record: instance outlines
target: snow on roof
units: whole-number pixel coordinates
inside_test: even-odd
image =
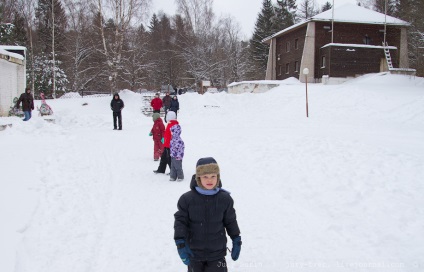
[[[12,53],[3,49],[0,46],[0,54],[3,55],[12,57],[17,59],[24,60],[24,57],[21,55],[16,53]]]
[[[334,22],[348,23],[369,24],[374,24],[401,25],[406,26],[411,25],[407,22],[390,16],[386,16],[382,13],[377,12],[369,9],[352,4],[346,4],[334,8]],[[276,37],[293,29],[295,29],[312,21],[332,21],[333,14],[332,9],[326,11],[316,15],[305,21],[296,24],[282,30],[262,40],[262,42],[269,42],[272,38]]]
[[[388,49],[397,50],[397,47],[395,46],[385,46],[387,47],[381,46],[372,45],[360,44],[351,44],[333,43],[329,43],[325,45],[320,48],[324,48],[330,46],[348,47],[354,47],[367,48],[382,49],[386,48]]]
[[[10,52],[7,50],[22,51],[26,52],[26,47],[22,46],[3,45],[0,45],[0,54],[12,57],[18,59],[23,60],[25,59],[21,54]]]
[[[363,23],[370,24],[378,24],[399,25],[403,25],[407,26],[409,23],[391,16],[385,16],[385,14],[352,4],[346,4],[339,7],[336,7],[334,11],[334,21],[337,22]],[[326,11],[316,15],[312,17],[312,21],[332,21],[332,9]]]

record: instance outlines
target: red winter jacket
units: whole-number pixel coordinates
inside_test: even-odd
[[[171,127],[177,124],[179,124],[177,120],[173,120],[169,121],[165,130],[164,137],[164,142],[163,146],[169,148],[170,148],[170,142],[172,137],[171,130],[170,132]]]
[[[162,108],[163,104],[161,99],[157,97],[155,98],[151,101],[151,106],[153,109],[154,110],[160,110]]]
[[[164,136],[165,127],[163,122],[161,118],[159,118],[154,121],[154,124],[151,131],[153,138],[153,140],[157,140],[156,139],[160,141]]]

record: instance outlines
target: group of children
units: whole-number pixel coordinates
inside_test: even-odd
[[[229,192],[223,189],[220,177],[220,169],[215,159],[211,157],[199,159],[196,165],[196,172],[192,177],[190,184],[190,190],[181,196],[177,203],[178,210],[174,215],[174,238],[178,253],[182,261],[187,267],[188,271],[195,272],[227,272],[228,268],[225,258],[227,250],[227,242],[226,233],[232,240],[231,258],[236,261],[240,254],[242,244],[234,207],[234,202]],[[150,133],[154,142],[154,160],[158,161],[160,156],[160,163],[158,169],[152,172],[156,173],[165,173],[166,165],[170,166],[170,181],[182,181],[184,177],[182,166],[185,145],[181,137],[181,127],[176,118],[176,112],[169,110],[166,114],[166,129],[159,113],[155,112],[153,116],[153,126]]]
[[[172,111],[168,111],[166,114],[167,126],[165,127],[159,113],[154,113],[153,118],[154,124],[150,133],[153,137],[154,145],[154,160],[156,161],[160,159],[160,163],[157,170],[152,171],[155,173],[165,173],[166,167],[168,165],[170,169],[170,181],[182,181],[184,178],[184,173],[182,167],[182,162],[184,155],[185,144],[181,137],[181,127],[176,119],[176,112]]]

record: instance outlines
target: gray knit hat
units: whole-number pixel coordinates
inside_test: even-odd
[[[201,183],[200,176],[206,175],[207,174],[217,174],[217,183],[215,187],[212,189],[214,189],[220,185],[220,170],[218,165],[215,159],[211,157],[205,157],[207,158],[203,158],[199,159],[196,165],[196,181],[198,186],[204,189],[206,189]]]
[[[160,114],[158,113],[153,113],[152,117],[154,122],[155,121],[160,117]]]

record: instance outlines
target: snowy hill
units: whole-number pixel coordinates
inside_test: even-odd
[[[0,124],[13,123],[13,127],[0,132],[1,167],[0,202],[0,272],[79,272],[186,271],[173,242],[173,216],[179,196],[189,190],[189,178],[194,173],[196,160],[207,155],[215,157],[221,168],[222,186],[233,193],[243,243],[240,259],[236,262],[227,258],[230,271],[276,272],[281,271],[335,272],[352,271],[423,271],[424,231],[424,79],[382,73],[364,76],[339,85],[308,84],[310,118],[306,118],[304,84],[284,84],[264,94],[185,94],[179,97],[181,110],[178,116],[186,149],[183,165],[186,178],[183,182],[169,182],[169,176],[152,174],[159,164],[153,161],[153,140],[148,136],[153,121],[141,113],[142,96],[123,90],[120,95],[126,105],[123,111],[123,131],[113,131],[110,97],[62,99],[47,102],[55,112],[56,124],[49,123],[36,116],[24,123],[18,118],[0,118]]]

